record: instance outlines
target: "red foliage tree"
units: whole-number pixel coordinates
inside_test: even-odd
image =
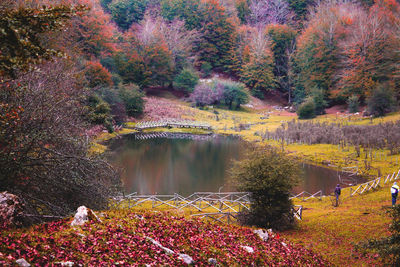
[[[113,85],[113,81],[112,81],[110,72],[105,68],[102,66],[100,62],[96,61],[90,61],[89,63],[88,61],[85,71],[85,76],[88,82],[88,87],[93,88],[100,86],[104,86],[109,87]]]
[[[109,15],[105,13],[98,3],[87,0],[78,0],[83,4],[84,4],[90,8],[90,10],[79,17],[75,18],[72,22],[67,36],[64,41],[67,41],[65,48],[71,50],[72,53],[77,53],[84,56],[85,58],[90,59],[94,57],[98,57],[103,54],[110,54],[116,50],[116,42],[114,37],[118,32],[116,26],[112,23]],[[65,46],[65,43],[60,44]]]

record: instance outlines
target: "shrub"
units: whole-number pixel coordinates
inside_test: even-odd
[[[297,112],[298,117],[299,115],[299,119],[310,119],[315,117],[315,103],[313,98],[309,97],[298,107]]]
[[[77,207],[84,205],[94,209],[105,209],[114,184],[119,180],[114,171],[107,163],[96,155],[87,153],[90,146],[85,133],[89,126],[82,119],[85,111],[82,107],[82,89],[76,85],[76,71],[61,61],[57,61],[44,65],[37,66],[38,70],[27,73],[8,85],[0,84],[0,188],[16,195],[23,199],[27,213],[36,215],[40,214],[66,216],[76,211]],[[27,219],[36,221],[41,220],[41,216],[32,216]],[[2,114],[9,115],[8,109],[14,116],[5,116],[5,122]],[[11,121],[6,120],[11,117]]]
[[[359,97],[357,95],[353,95],[349,97],[347,101],[348,107],[348,111],[351,113],[355,113],[359,111]]]
[[[138,86],[134,84],[129,84],[125,85],[122,85],[119,90],[119,95],[125,105],[126,112],[128,116],[132,116],[134,117],[142,114],[143,113],[144,105],[144,93],[140,90]]]
[[[291,190],[297,181],[298,165],[284,154],[271,147],[260,148],[254,146],[249,149],[244,160],[235,163],[231,171],[232,179],[235,185],[242,191],[251,192],[251,198],[252,202],[250,211],[243,213],[241,217],[243,223],[260,227],[282,230],[290,228],[294,226],[293,205],[289,198]]]
[[[391,112],[394,108],[395,104],[395,100],[392,91],[384,85],[381,84],[373,91],[371,96],[368,100],[367,105],[368,103],[368,112],[372,115],[376,116],[376,117],[385,115],[386,113]]]
[[[174,87],[186,93],[192,93],[199,80],[197,73],[190,69],[185,68],[175,77],[174,82]]]
[[[126,112],[125,105],[121,98],[120,99],[118,88],[108,88],[104,87],[106,88],[100,88],[96,91],[102,99],[108,103],[111,109],[111,113],[112,117],[116,124],[120,125],[124,122],[126,121],[126,116],[127,116]]]
[[[324,98],[324,94],[322,90],[317,88],[313,88],[311,91],[311,95],[313,99],[315,106],[315,113],[318,115],[324,114],[325,112],[325,110],[324,110],[327,105],[327,103]]]
[[[206,105],[210,105],[216,103],[218,103],[223,97],[224,92],[222,86],[212,86],[205,84],[198,84],[195,88],[193,92],[190,96],[190,100],[195,103],[197,104],[195,105],[202,107]]]
[[[223,104],[227,105],[231,109],[236,108],[236,109],[240,108],[240,105],[248,102],[249,98],[248,92],[245,87],[242,83],[235,82],[228,80],[214,80],[214,82],[210,84],[201,84],[197,85],[194,91],[190,96],[190,100],[196,103],[196,105],[201,107],[215,103],[216,104]]]
[[[209,77],[211,74],[212,69],[212,65],[211,64],[207,62],[203,62],[201,66],[201,72],[203,73],[203,77]]]
[[[111,122],[110,107],[101,97],[95,94],[93,94],[87,98],[87,102],[88,110],[87,115],[88,121],[94,124],[102,124],[107,127],[107,128],[110,132],[114,131],[110,127]]]
[[[239,109],[241,104],[246,104],[249,100],[249,95],[245,87],[242,83],[235,82],[228,80],[217,80],[216,82],[216,86],[221,85],[218,86],[223,86],[223,92],[224,90],[223,99],[224,103],[231,109],[236,108],[234,109]]]

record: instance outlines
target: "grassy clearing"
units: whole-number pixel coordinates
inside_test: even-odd
[[[339,207],[333,207],[333,197],[326,197],[321,201],[315,200],[307,202],[300,202],[296,203],[304,206],[303,219],[296,230],[282,233],[283,236],[296,243],[300,244],[321,254],[324,258],[329,259],[335,266],[371,266],[380,264],[380,259],[375,255],[363,255],[357,250],[355,245],[372,238],[381,238],[389,235],[388,228],[390,220],[385,211],[391,204],[389,189],[390,183],[378,190],[358,196],[353,197],[349,197],[349,190],[343,190],[341,198],[341,203]]]

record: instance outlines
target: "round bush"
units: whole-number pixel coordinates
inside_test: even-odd
[[[178,89],[187,93],[192,93],[199,80],[197,73],[190,69],[184,69],[175,77],[174,82],[174,87]]]
[[[299,116],[299,119],[310,119],[315,117],[315,103],[313,99],[314,98],[307,98],[299,107],[297,111],[297,115]]]

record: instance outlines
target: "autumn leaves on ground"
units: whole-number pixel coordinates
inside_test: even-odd
[[[268,266],[276,265],[291,266],[329,265],[327,261],[301,246],[289,244],[278,235],[270,234],[267,241],[263,241],[252,229],[230,225],[223,225],[186,218],[172,214],[149,211],[138,212],[126,210],[104,212],[101,217],[103,223],[88,222],[80,228],[71,228],[67,219],[53,223],[36,226],[24,231],[4,233],[0,236],[2,247],[0,254],[0,264],[7,265],[12,265],[17,259],[22,258],[41,266],[46,265],[50,262],[57,264],[72,262],[76,265],[80,264],[93,266],[114,265],[128,266],[159,265],[167,265],[180,266],[191,261],[197,266],[212,266],[216,265],[229,266],[247,266],[251,265]],[[156,242],[169,250],[162,249]]]

